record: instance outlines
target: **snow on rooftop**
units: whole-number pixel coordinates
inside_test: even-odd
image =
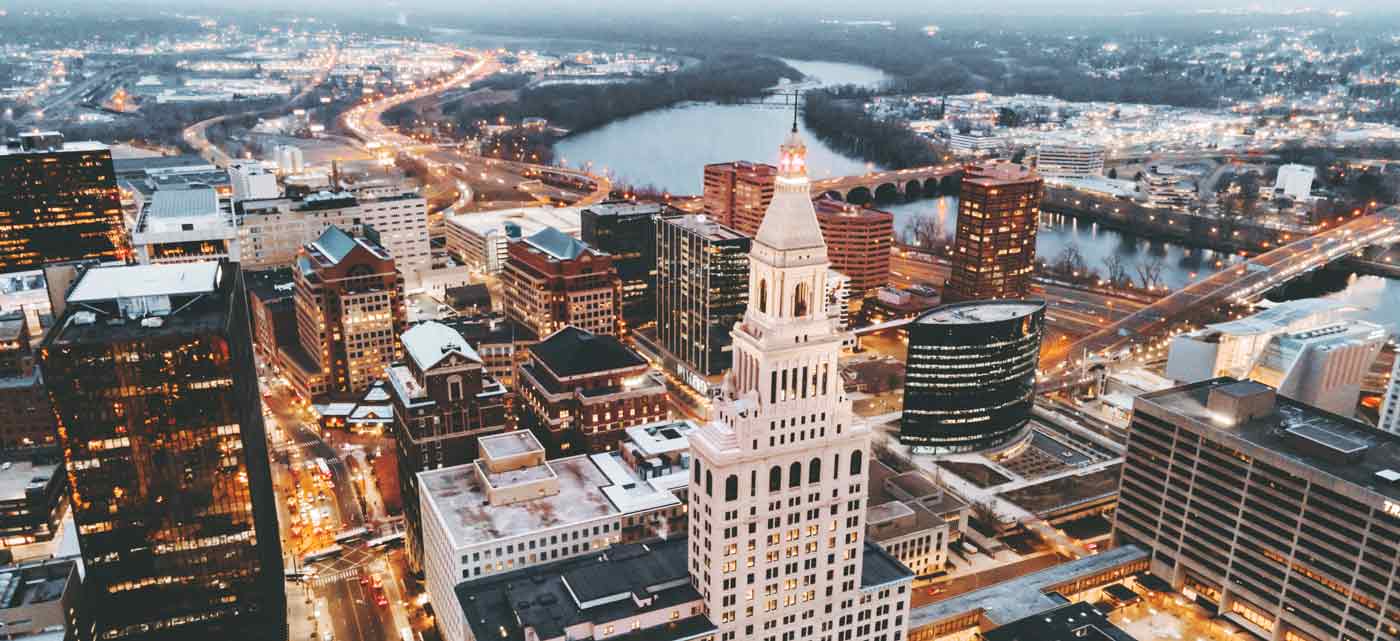
[[[212,292],[217,290],[220,277],[220,265],[216,261],[168,264],[130,265],[93,268],[85,271],[66,299],[70,304],[152,296],[186,295]]]

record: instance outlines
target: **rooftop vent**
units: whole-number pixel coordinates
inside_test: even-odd
[[[143,328],[158,328],[162,327],[164,322],[162,318],[156,317],[148,317],[142,319],[140,323]]]
[[[76,325],[90,325],[96,323],[96,315],[93,311],[81,311],[75,312],[72,318],[72,322]]]
[[[1377,472],[1374,475],[1386,483],[1394,484],[1400,481],[1400,471],[1388,468]]]

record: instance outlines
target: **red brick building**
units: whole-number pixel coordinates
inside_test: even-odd
[[[507,263],[502,273],[506,314],[538,336],[546,336],[570,324],[599,335],[618,335],[622,296],[622,283],[612,255],[597,250],[551,227],[547,227],[533,235],[510,241]]]
[[[949,280],[943,291],[943,302],[1001,299],[1019,299],[1028,297],[1034,262],[1040,205],[1044,192],[1043,180],[1033,169],[1019,164],[998,162],[967,166],[961,184],[957,231],[951,259],[952,267]]]
[[[773,165],[744,161],[736,161],[706,165],[704,169],[703,204],[705,213],[724,225],[751,237],[756,234],[765,212],[773,197],[777,170]]]
[[[850,295],[852,300],[862,299],[888,283],[890,272],[890,251],[893,240],[893,214],[824,198],[816,202],[817,218],[827,247],[831,268],[851,278]],[[777,168],[767,164],[736,161],[705,166],[703,203],[705,212],[722,224],[750,237],[755,236],[773,196]]]
[[[890,276],[890,253],[893,240],[893,215],[888,212],[852,205],[829,199],[816,200],[817,219],[827,246],[832,269],[850,278],[850,299],[855,300],[862,299],[888,284]]]
[[[403,291],[403,280],[391,255],[373,239],[353,237],[336,227],[330,227],[314,242],[303,247],[296,261],[294,280],[298,344],[282,350],[285,370],[294,386],[306,398],[326,397],[350,398],[365,390],[370,383],[383,377],[389,364],[403,357],[398,337],[405,329],[407,317]]]
[[[529,427],[547,447],[553,456],[603,452],[615,448],[629,427],[667,418],[665,384],[644,359],[613,336],[597,335],[568,325],[529,348],[529,361],[519,366],[516,378],[523,425]]]

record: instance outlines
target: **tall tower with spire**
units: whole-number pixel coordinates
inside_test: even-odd
[[[806,147],[795,126],[781,146],[775,194],[751,247],[749,302],[744,318],[733,327],[733,366],[723,382],[722,396],[713,406],[711,420],[689,437],[694,458],[689,495],[691,575],[720,633],[717,641],[853,641],[899,641],[904,638],[911,572],[864,540],[871,429],[853,422],[850,400],[844,394],[837,367],[842,336],[822,301],[829,261],[811,198],[806,166]]]

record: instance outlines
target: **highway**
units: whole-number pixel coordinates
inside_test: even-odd
[[[218,167],[226,168],[233,159],[222,149],[207,140],[207,129],[213,125],[233,118],[279,112],[294,105],[308,95],[323,82],[336,63],[340,50],[333,44],[322,57],[324,62],[319,71],[301,90],[280,107],[272,110],[254,110],[231,114],[225,114],[194,123],[182,131],[182,137],[187,144]]]
[[[489,52],[472,52],[458,50],[458,54],[475,60],[449,77],[431,85],[364,104],[347,111],[343,118],[344,126],[370,150],[384,149],[397,153],[405,153],[427,164],[431,174],[439,179],[467,185],[468,192],[483,191],[473,186],[494,181],[496,188],[518,191],[533,198],[539,203],[569,202],[575,206],[586,206],[602,202],[608,198],[612,189],[611,181],[605,177],[574,170],[525,162],[483,157],[423,144],[387,127],[381,120],[383,114],[394,107],[467,86],[500,70],[500,62]],[[580,178],[592,184],[592,190],[580,198],[576,192],[540,182],[537,174],[544,171]],[[461,198],[449,208],[454,214],[471,205],[469,199]],[[451,188],[462,190],[454,183]]]
[[[1041,391],[1053,391],[1078,382],[1082,376],[1077,369],[1069,366],[1073,359],[1089,356],[1124,357],[1144,349],[1151,340],[1166,338],[1171,331],[1188,323],[1192,314],[1223,304],[1241,304],[1250,302],[1272,289],[1298,276],[1370,246],[1400,240],[1400,208],[1393,207],[1378,213],[1359,217],[1343,224],[1260,255],[1248,261],[1195,282],[1102,328],[1057,354],[1053,362],[1042,361],[1042,372],[1051,372],[1037,384]]]

